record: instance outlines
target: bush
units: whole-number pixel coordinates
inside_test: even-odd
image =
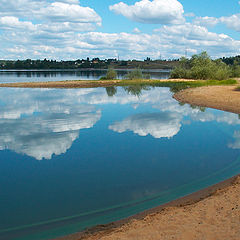
[[[143,79],[143,77],[142,70],[138,68],[136,70],[135,68],[132,72],[131,70],[128,74],[126,74],[124,78],[130,80],[139,79]]]
[[[100,78],[100,80],[110,80],[117,79],[117,72],[112,68],[108,68],[106,75]]]
[[[237,65],[236,63],[232,66],[231,73],[231,77],[240,77],[240,65]]]
[[[211,60],[209,56],[206,52],[202,52],[201,54],[195,55],[192,56],[191,59],[181,58],[179,64],[179,66],[172,71],[170,75],[170,78],[179,78],[194,79],[209,80],[213,79],[218,80],[223,80],[229,78],[232,74],[230,67],[228,66],[220,60],[214,60],[216,61]]]

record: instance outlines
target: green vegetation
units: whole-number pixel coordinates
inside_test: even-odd
[[[178,78],[191,79],[212,80],[225,80],[235,76],[237,73],[237,71],[226,64],[219,59],[217,60],[211,60],[211,59],[207,53],[208,52],[202,52],[201,54],[195,55],[194,55],[189,59],[182,57],[179,62],[179,66],[174,69],[171,73],[170,79],[171,78]]]
[[[101,77],[100,80],[112,80],[117,79],[117,73],[114,69],[110,67],[109,69],[108,67],[108,70],[105,76]]]
[[[22,69],[20,70],[29,69],[27,70],[34,69],[75,69],[103,69],[107,69],[110,67],[117,69],[132,69],[136,68],[149,69],[172,69],[178,65],[178,59],[160,60],[152,60],[148,58],[143,61],[139,60],[123,60],[113,59],[87,58],[85,59],[81,59],[65,61],[63,60],[60,61],[44,59],[45,60],[34,60],[30,59],[22,60],[0,60],[0,69]]]
[[[134,70],[129,72],[129,73],[125,75],[125,79],[132,80],[133,80],[140,79],[138,80],[145,79],[150,79],[150,74],[143,74],[141,69],[139,68],[135,68]]]

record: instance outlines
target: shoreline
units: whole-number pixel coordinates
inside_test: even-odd
[[[154,232],[154,227],[152,223],[157,216],[165,215],[174,217],[174,211],[178,210],[185,211],[185,208],[193,208],[204,201],[211,200],[212,197],[216,197],[220,193],[221,197],[225,191],[230,197],[232,189],[237,186],[240,190],[240,174],[216,184],[165,204],[145,211],[132,216],[125,219],[104,225],[95,226],[84,231],[55,239],[56,240],[82,240],[113,239],[134,239],[133,236],[141,238],[138,232],[134,232],[136,225],[140,225],[142,230],[146,228],[145,224],[151,225],[147,227],[151,232]],[[236,103],[240,101],[240,94],[235,90],[236,86],[206,86],[204,87],[192,88],[179,91],[173,95],[173,98],[181,102],[200,106],[209,107],[217,109],[236,113],[240,113],[240,106]],[[155,240],[164,239],[169,239],[166,237],[161,237],[158,232],[155,238],[150,238]],[[213,233],[209,229],[210,240]],[[188,234],[183,237],[190,240],[194,238],[188,238]],[[234,237],[230,237],[227,239],[238,239]],[[167,228],[170,224],[171,228],[171,223],[167,223]],[[220,101],[216,101],[216,97],[218,100],[220,96]],[[206,235],[204,239],[208,239],[208,236]],[[212,213],[214,219],[214,209]],[[172,228],[176,227],[173,223]],[[149,233],[146,229],[146,234],[150,234]],[[180,239],[178,238],[174,238],[175,234],[172,239]],[[159,221],[157,223],[162,224]],[[198,229],[198,231],[202,231]]]
[[[197,82],[199,83],[200,81],[193,80],[179,79],[161,79],[157,80],[153,79],[137,79],[135,80],[73,80],[59,81],[37,82],[29,82],[7,83],[0,83],[0,87],[7,88],[87,88],[104,87],[108,87],[132,85],[145,84],[149,84],[180,83],[193,83]]]
[[[166,215],[166,211],[169,212],[176,209],[184,209],[187,207],[192,207],[197,204],[212,197],[216,196],[220,193],[228,190],[236,185],[240,188],[240,173],[230,178],[193,193],[169,202],[167,203],[144,211],[129,217],[118,221],[112,222],[108,224],[98,225],[89,228],[83,231],[75,233],[65,236],[53,239],[56,240],[97,240],[101,239],[106,236],[107,237],[116,233],[123,233],[123,229],[127,228],[127,231],[133,227],[130,225],[137,223],[147,223],[146,219],[151,220],[151,218],[157,215]],[[122,239],[114,236],[108,239]],[[160,238],[160,236],[155,240],[164,239],[169,239],[167,238]],[[139,235],[137,239],[143,239]],[[130,237],[125,239],[136,239]],[[149,225],[149,223],[146,224]]]
[[[204,239],[213,239],[214,235],[213,230],[209,228],[212,224],[218,230],[224,229],[225,226],[231,228],[235,231],[234,237],[225,229],[223,234],[228,234],[224,239],[240,239],[240,231],[238,230],[238,237],[236,238],[236,232],[235,225],[239,226],[240,222],[240,209],[237,213],[238,221],[230,219],[232,211],[238,211],[237,207],[240,201],[235,203],[236,207],[229,208],[230,201],[224,203],[222,197],[226,194],[229,198],[234,197],[232,193],[236,187],[240,196],[240,174],[226,180],[170,202],[145,211],[121,220],[107,224],[94,226],[81,232],[76,233],[66,236],[57,238],[54,240],[96,240],[103,239],[110,240],[121,239],[151,239],[157,240],[164,239],[196,239],[197,236],[201,236]],[[235,90],[236,84],[229,86],[206,86],[181,90],[173,95],[173,98],[182,103],[212,108],[235,113],[240,114],[240,92]],[[28,83],[16,83],[0,84],[0,87],[40,88],[83,88],[119,86],[123,86],[129,84],[144,84],[165,83],[190,82],[201,83],[201,81],[180,79],[170,79],[166,80],[144,80],[128,81],[124,80],[72,81]],[[179,227],[184,219],[174,217],[179,214],[187,219],[192,219],[187,226],[196,219],[200,222],[195,224],[193,229],[179,233],[176,229],[180,231]],[[223,218],[223,225],[219,226],[215,224],[214,218],[218,213],[222,211],[220,205],[230,209],[224,212],[225,216]],[[211,213],[209,217],[205,212],[206,217],[198,218],[205,210],[201,206],[205,201],[211,201],[207,210]],[[164,225],[170,237],[160,235],[164,229],[159,232],[160,225]],[[200,208],[194,218],[193,211],[200,205]],[[208,229],[208,232],[201,230],[201,225]],[[190,234],[189,231],[195,231],[196,236]],[[233,223],[233,225],[228,224],[229,218]],[[185,234],[180,237],[173,234]],[[164,219],[169,219],[163,224]],[[141,234],[147,235],[143,238]]]
[[[236,86],[205,86],[203,87],[193,88],[182,90],[174,94],[173,97],[174,98],[178,101],[182,103],[185,103],[198,106],[212,108],[233,113],[240,114],[240,92],[236,90]]]

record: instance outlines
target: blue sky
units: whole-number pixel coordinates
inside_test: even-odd
[[[240,54],[240,4],[238,0],[203,0],[199,1],[189,0],[87,0],[0,0],[0,59],[41,59],[45,58],[61,60],[86,58],[87,57],[114,58],[119,55],[121,59],[143,59],[149,56],[153,59],[164,58],[179,58],[186,52],[190,55],[206,51],[214,58],[225,56],[234,56]]]

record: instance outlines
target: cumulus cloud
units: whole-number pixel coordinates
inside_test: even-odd
[[[219,34],[209,31],[207,27],[215,25],[217,22],[226,24],[230,28],[240,31],[240,18],[238,14],[233,15],[229,17],[216,18],[208,17],[198,17],[191,23],[185,22],[184,17],[183,6],[176,0],[139,0],[133,5],[128,5],[122,2],[109,7],[113,11],[122,14],[135,21],[146,23],[161,23],[164,25],[156,30],[152,33],[145,34],[136,28],[130,33],[123,32],[119,33],[115,33],[93,32],[102,24],[102,20],[95,10],[89,7],[83,7],[80,1],[76,0],[60,0],[52,1],[44,0],[40,1],[34,0],[2,0],[0,3],[0,40],[1,44],[0,55],[0,59],[23,59],[30,58],[35,59],[44,58],[62,60],[85,58],[87,57],[114,58],[118,55],[123,59],[145,59],[147,56],[153,59],[159,58],[159,54],[164,58],[178,58],[184,55],[186,48],[189,55],[197,53],[205,50],[214,58],[218,57],[235,55],[240,54],[240,41],[232,38],[225,34]]]
[[[133,5],[128,5],[122,2],[116,4],[109,7],[109,9],[113,11],[118,14],[120,14],[134,21],[143,23],[160,24],[176,24],[183,23],[184,19],[183,14],[184,12],[182,4],[176,0],[152,0],[154,1],[146,0],[142,0],[137,2]]]
[[[240,14],[234,14],[234,15],[226,17],[223,17],[219,18],[219,22],[223,23],[224,24],[229,28],[234,30],[240,32]]]
[[[96,14],[96,12],[92,9],[88,7],[82,7],[79,5],[75,4],[71,4],[59,2],[54,2],[49,5],[49,6],[41,8],[37,14],[41,16],[41,18],[46,18],[50,20],[52,22],[61,22],[82,23],[96,23],[101,26],[101,20],[100,16]]]
[[[141,136],[146,136],[149,134],[153,136],[155,138],[170,138],[176,135],[179,131],[181,126],[180,122],[182,117],[175,113],[164,112],[166,113],[153,113],[139,114],[131,116],[127,118],[120,122],[116,122],[108,128],[119,133],[122,133],[128,130],[132,131],[137,134]]]
[[[27,23],[21,19],[28,19],[28,23],[30,23],[36,27],[35,31],[40,31],[43,27],[47,32],[48,26],[51,30],[53,28],[52,24],[55,25],[60,23],[68,26],[69,27],[64,29],[69,31],[71,26],[71,31],[80,31],[93,30],[96,26],[100,26],[102,21],[101,17],[91,8],[79,6],[80,2],[76,0],[49,2],[45,0],[41,1],[29,0],[12,0],[6,1],[4,0],[0,2],[0,10],[1,8],[0,16],[9,18],[4,20],[8,20],[4,23],[10,23],[18,21],[22,24],[26,24]],[[15,30],[19,30],[20,24],[15,25]],[[84,28],[80,29],[79,24]],[[75,29],[75,23],[76,25],[77,29]]]
[[[5,102],[5,106],[1,106],[0,121],[1,134],[0,139],[0,149],[3,150],[7,149],[36,158],[38,160],[47,159],[51,159],[53,154],[58,155],[65,153],[71,146],[74,141],[79,137],[79,130],[93,127],[96,122],[101,118],[101,111],[97,110],[94,106],[87,104],[76,104],[77,99],[67,91],[63,92],[55,91],[32,91],[25,90],[21,91],[14,91],[14,97],[10,96],[2,90],[1,102]],[[47,95],[51,92],[51,96]]]
[[[0,17],[0,29],[11,30],[15,29],[24,30],[28,30],[32,31],[36,30],[36,26],[33,26],[35,25],[31,23],[33,22],[25,21],[18,21],[20,20],[16,17],[8,16],[3,16],[5,17]]]
[[[225,34],[219,34],[212,32],[208,31],[207,27],[200,26],[193,23],[187,23],[180,25],[164,26],[159,29],[154,30],[159,33],[166,42],[167,40],[169,45],[176,46],[173,51],[178,52],[179,48],[187,47],[193,52],[195,51],[199,52],[204,49],[208,51],[212,57],[217,57],[229,55],[235,55],[240,52],[238,49],[240,45],[240,41],[234,39]]]
[[[196,17],[193,22],[196,25],[207,27],[213,27],[219,23],[219,19],[218,18],[205,16],[206,17]]]

